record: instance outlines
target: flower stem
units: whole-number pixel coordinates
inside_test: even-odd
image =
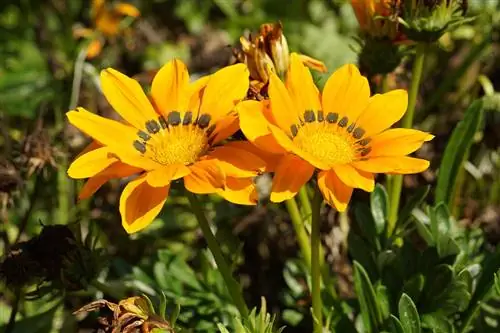
[[[311,241],[311,274],[312,296],[312,307],[314,327],[314,333],[321,333],[323,325],[322,316],[321,284],[321,255],[320,257],[321,250],[320,227],[320,211],[323,199],[321,194],[318,188],[315,188],[315,191],[312,204]]]
[[[309,242],[309,238],[304,226],[302,218],[297,204],[294,198],[290,198],[285,203],[291,219],[296,235],[299,246],[305,261],[309,270],[311,267],[311,247]]]
[[[415,60],[412,71],[412,79],[408,97],[408,108],[401,122],[401,127],[406,128],[412,128],[415,111],[415,108],[422,76],[424,62],[426,50],[426,46],[423,42],[417,45]],[[389,189],[390,207],[388,222],[388,227],[387,229],[389,237],[394,230],[398,217],[398,213],[400,198],[403,182],[403,175],[395,175],[391,182],[391,188]]]
[[[306,183],[305,185],[301,187],[298,193],[300,202],[301,205],[305,215],[305,220],[310,220],[312,216],[312,212],[311,203],[308,193],[308,188]]]
[[[201,204],[195,194],[186,191],[186,195],[189,201],[195,216],[202,231],[208,246],[214,258],[218,268],[225,282],[227,288],[241,316],[245,319],[248,317],[248,309],[243,297],[240,285],[238,283],[233,277],[230,269],[224,258],[222,251],[217,240],[212,232],[208,221],[205,215]]]
[[[22,301],[22,292],[20,288],[15,289],[15,298],[14,303],[12,307],[8,323],[7,324],[4,332],[6,333],[10,333],[14,331],[16,321],[16,317],[18,313],[19,309],[20,302]]]

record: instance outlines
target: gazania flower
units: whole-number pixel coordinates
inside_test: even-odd
[[[289,66],[289,59],[290,55],[287,40],[283,32],[283,27],[281,22],[272,24],[268,23],[260,25],[259,34],[253,37],[249,36],[248,40],[245,36],[240,37],[240,47],[233,50],[235,57],[239,62],[247,64],[250,71],[251,87],[254,93],[258,94],[260,91],[269,80],[269,68],[280,76],[284,76]],[[321,72],[327,72],[326,66],[320,61],[304,55],[299,55],[304,64],[311,68]]]
[[[75,37],[79,37],[90,38],[91,40],[87,50],[87,58],[90,59],[99,55],[102,49],[105,39],[116,36],[121,32],[120,25],[124,16],[134,17],[138,17],[140,14],[139,10],[133,5],[126,3],[107,4],[105,0],[92,0],[91,16],[91,20],[94,26],[92,29],[86,28],[78,28],[74,29],[74,33]]]
[[[71,178],[89,178],[96,183],[88,186],[85,197],[109,179],[139,173],[138,177],[130,181],[123,191],[120,200],[120,211],[124,228],[130,233],[140,230],[150,224],[160,211],[168,196],[171,182],[183,178],[185,188],[190,192],[199,194],[218,193],[228,200],[244,204],[255,204],[256,199],[252,194],[251,179],[264,169],[265,162],[246,148],[252,144],[245,142],[230,142],[224,145],[219,144],[238,130],[238,121],[234,106],[245,96],[248,89],[248,71],[245,65],[240,64],[227,67],[210,76],[190,84],[187,69],[181,61],[174,60],[162,67],[153,80],[150,101],[136,81],[112,69],[106,69],[101,74],[102,89],[110,104],[124,118],[123,123],[101,117],[81,108],[66,113],[70,123],[89,135],[100,144],[89,148],[74,161],[67,172]]]
[[[241,129],[247,138],[260,148],[281,156],[275,170],[270,201],[279,202],[292,198],[301,187],[317,173],[317,183],[327,203],[341,211],[345,210],[355,187],[371,192],[374,188],[374,174],[379,173],[404,174],[421,172],[428,168],[429,161],[406,156],[419,148],[423,143],[434,138],[430,134],[411,129],[387,129],[403,116],[407,107],[407,93],[402,90],[395,90],[388,93],[370,96],[369,84],[354,65],[345,65],[335,72],[327,81],[322,94],[316,88],[309,70],[304,67],[297,55],[291,54],[291,64],[285,86],[273,72],[270,76],[269,91],[269,102],[245,101],[240,104],[239,109]]]

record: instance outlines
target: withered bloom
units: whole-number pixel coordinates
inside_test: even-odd
[[[155,314],[153,309],[150,306],[150,301],[143,296],[137,296],[121,300],[118,304],[110,302],[106,300],[98,300],[90,303],[84,306],[73,313],[75,315],[99,310],[103,308],[107,308],[112,312],[112,316],[99,317],[100,328],[106,332],[115,333],[134,333],[132,332],[151,333],[155,329],[162,329],[168,332],[175,332],[168,322],[160,316]]]
[[[0,215],[3,220],[7,220],[7,207],[11,199],[11,195],[14,191],[20,187],[22,180],[18,170],[11,162],[4,158],[0,158]]]
[[[250,72],[250,79],[251,81],[250,92],[258,96],[269,81],[269,74],[268,70],[275,72],[280,78],[284,79],[290,63],[290,53],[286,37],[283,32],[283,26],[280,21],[276,23],[270,23],[262,24],[258,34],[254,36],[250,35],[247,40],[245,36],[240,37],[240,46],[233,49],[234,56],[238,62],[246,64]],[[321,72],[325,72],[328,70],[322,61],[303,55],[299,55],[302,62],[308,67]]]

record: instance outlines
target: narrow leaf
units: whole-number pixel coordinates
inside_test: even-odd
[[[420,320],[417,309],[415,305],[409,296],[403,293],[401,297],[398,305],[399,313],[399,317],[401,321],[401,324],[405,333],[421,333],[421,325]]]
[[[377,184],[373,192],[371,193],[370,200],[371,213],[375,222],[376,229],[378,234],[384,232],[388,206],[388,196],[386,191],[382,185]]]
[[[380,308],[376,296],[375,291],[366,271],[364,269],[357,261],[354,261],[354,286],[359,299],[362,318],[367,332],[375,332],[383,320]]]

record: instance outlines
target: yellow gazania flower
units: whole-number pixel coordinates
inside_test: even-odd
[[[153,79],[150,102],[138,82],[112,69],[106,69],[101,74],[102,90],[110,104],[124,119],[123,123],[101,117],[81,108],[67,112],[69,122],[97,141],[100,146],[92,146],[72,163],[68,171],[69,176],[76,179],[91,178],[95,184],[89,184],[85,197],[109,179],[141,172],[139,176],[125,186],[120,199],[120,211],[124,228],[130,233],[140,230],[150,224],[160,211],[167,198],[171,182],[182,178],[187,191],[199,194],[217,193],[230,201],[245,204],[256,204],[256,194],[251,179],[265,168],[265,162],[249,150],[250,142],[230,142],[224,145],[218,145],[239,129],[235,104],[244,98],[249,87],[247,67],[242,64],[230,66],[190,84],[187,69],[181,61],[174,60],[162,67]]]
[[[84,28],[78,28],[74,30],[74,36],[79,37],[92,38],[87,50],[87,58],[90,59],[95,57],[100,54],[104,43],[104,38],[114,37],[120,33],[120,26],[123,16],[138,17],[140,14],[139,10],[131,4],[118,2],[112,5],[108,5],[105,0],[92,0],[91,16],[91,20],[94,26],[94,29]]]
[[[341,211],[345,210],[355,187],[371,192],[374,188],[374,173],[408,174],[421,172],[428,168],[429,161],[406,156],[419,148],[424,142],[432,139],[433,135],[412,129],[387,129],[403,116],[407,107],[407,93],[401,89],[382,94],[371,96],[367,79],[361,75],[355,65],[345,65],[330,76],[321,95],[315,85],[309,70],[305,68],[296,54],[291,55],[291,64],[285,86],[274,73],[270,75],[269,94],[269,102],[245,101],[239,105],[240,126],[246,137],[260,148],[281,156],[275,170],[270,201],[279,202],[291,198],[317,172],[317,180],[319,188],[328,204]]]
[[[351,4],[353,8],[361,29],[365,33],[371,36],[381,38],[387,38],[393,41],[400,41],[405,39],[398,28],[397,17],[400,5],[400,0],[351,0]]]

